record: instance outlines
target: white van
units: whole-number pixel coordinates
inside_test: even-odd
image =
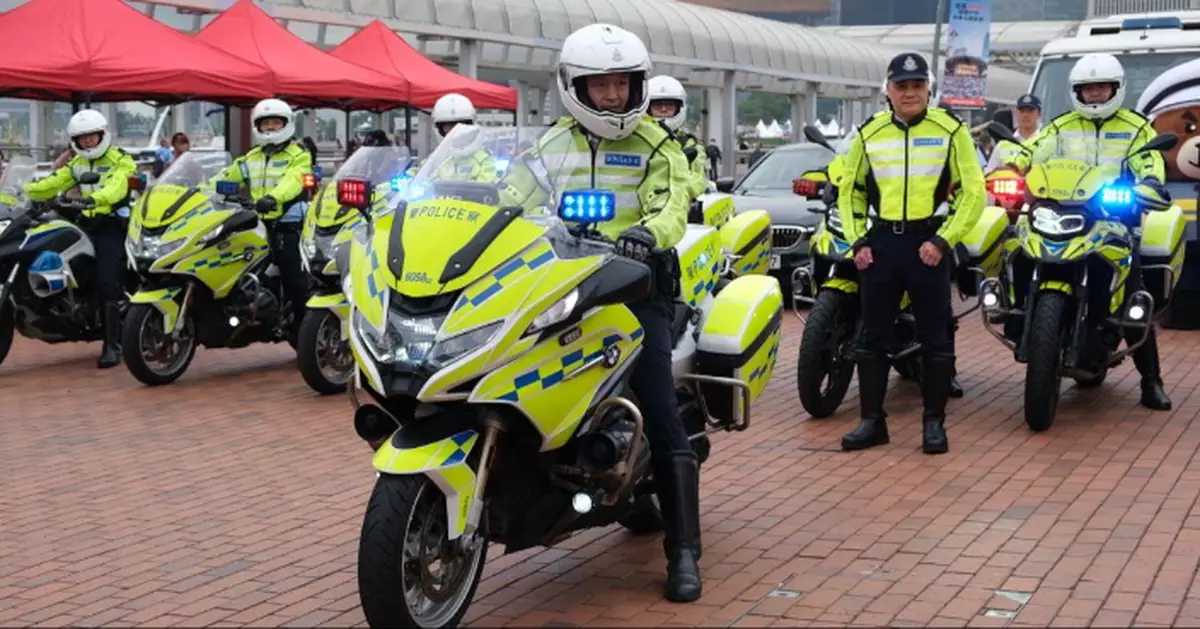
[[[1068,81],[1069,72],[1079,57],[1091,53],[1107,53],[1115,55],[1125,68],[1127,85],[1124,107],[1134,108],[1141,94],[1151,81],[1171,67],[1195,59],[1200,53],[1200,10],[1116,15],[1084,21],[1074,36],[1051,41],[1043,48],[1034,76],[1031,90],[1043,102],[1043,120],[1048,120],[1072,109]]]

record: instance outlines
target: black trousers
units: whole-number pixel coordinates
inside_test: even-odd
[[[663,457],[673,452],[690,451],[688,437],[679,412],[672,370],[671,305],[664,298],[653,298],[630,304],[630,308],[644,330],[643,346],[630,379],[630,386],[638,400],[644,419],[644,429],[651,448],[652,458],[661,461]]]
[[[106,216],[81,220],[81,229],[87,234],[93,245],[96,260],[97,296],[100,302],[118,302],[124,298],[124,281],[127,270],[126,255],[124,244],[126,235],[125,221],[117,217]]]
[[[308,300],[308,279],[303,269],[300,248],[301,223],[296,223],[270,225],[270,244],[273,260],[279,269],[285,299],[292,304],[292,312],[301,312]]]
[[[884,225],[873,230],[867,239],[874,261],[861,275],[864,327],[857,350],[861,354],[879,355],[889,353],[894,344],[894,328],[903,292],[909,291],[916,327],[916,335],[925,352],[936,355],[953,356],[954,351],[952,310],[950,304],[950,271],[953,257],[945,254],[937,266],[931,268],[919,259],[919,248],[935,234],[935,229],[913,229],[897,235]]]

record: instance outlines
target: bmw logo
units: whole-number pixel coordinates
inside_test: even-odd
[[[606,367],[611,368],[615,366],[619,362],[621,355],[621,350],[615,345],[607,347],[604,351],[604,363]]]

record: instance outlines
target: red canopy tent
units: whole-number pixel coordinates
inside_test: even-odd
[[[193,36],[197,41],[220,48],[236,56],[270,68],[274,75],[275,94],[295,107],[325,107],[355,109],[390,109],[407,103],[409,99],[409,84],[405,79],[380,73],[329,55],[293,34],[249,0],[239,0]]]
[[[448,93],[458,93],[468,97],[477,108],[503,109],[513,111],[517,109],[518,95],[515,89],[465,77],[444,68],[423,56],[380,20],[374,20],[328,53],[342,60],[360,65],[369,65],[389,75],[405,81],[411,85],[411,105],[424,109],[432,108],[437,99]]]
[[[121,0],[33,0],[0,15],[0,94],[7,97],[63,101],[85,100],[111,102],[139,100],[170,103],[194,99],[237,104],[271,96],[272,74],[264,67],[238,58],[204,44],[141,13]]]

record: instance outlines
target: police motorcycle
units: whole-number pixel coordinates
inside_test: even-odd
[[[364,516],[358,556],[358,583],[362,607],[370,626],[454,626],[464,617],[481,577],[489,543],[504,543],[507,552],[555,544],[579,530],[653,518],[654,503],[639,489],[651,472],[642,416],[626,385],[641,349],[643,331],[625,304],[650,294],[654,280],[648,266],[620,256],[594,226],[613,217],[617,197],[602,189],[576,190],[550,178],[539,158],[526,154],[518,157],[539,182],[544,208],[504,207],[501,200],[510,183],[468,183],[438,178],[448,154],[439,147],[388,211],[355,228],[347,253],[343,290],[350,298],[350,341],[358,369],[350,385],[357,434],[371,446],[378,478]],[[693,439],[711,432],[747,429],[752,407],[771,377],[779,347],[783,304],[777,281],[765,275],[741,276],[713,294],[722,266],[720,235],[712,226],[689,225],[687,239],[676,248],[679,264],[693,269],[677,281],[674,366],[678,388],[693,393],[707,424]],[[339,176],[339,199],[344,205],[367,208],[377,183]],[[545,158],[580,164],[591,163],[592,155],[556,153]],[[459,127],[452,132],[503,133],[504,129]]]
[[[268,235],[251,202],[237,182],[213,180],[233,161],[228,152],[188,151],[172,162],[157,183],[141,198],[132,211],[126,243],[128,257],[141,282],[141,289],[131,297],[122,332],[123,359],[132,374],[144,384],[154,386],[172,383],[186,371],[198,347],[240,348],[256,342],[294,342],[289,330],[288,304],[284,301],[278,269],[270,261]]]
[[[994,189],[1020,197],[1023,206],[1016,224],[1017,249],[1005,259],[1005,273],[981,282],[979,294],[986,329],[1012,351],[1017,362],[1026,364],[1024,417],[1032,431],[1049,430],[1055,417],[1063,377],[1072,378],[1082,388],[1100,387],[1110,370],[1145,343],[1154,316],[1167,306],[1183,265],[1186,220],[1180,206],[1142,207],[1133,193],[1135,182],[1126,159],[1109,158],[1101,153],[1097,137],[1057,137],[1043,141],[1031,152],[1031,169],[1022,177],[1009,171],[993,174]],[[1174,134],[1161,134],[1138,149],[1137,153],[1168,150],[1178,141]],[[1135,247],[1140,256],[1145,288],[1135,291],[1128,289]],[[1124,332],[1141,330],[1140,340],[1119,351]],[[989,131],[1012,141],[1012,131],[994,122]],[[1017,307],[1019,291],[1024,293],[1023,308]]]
[[[369,214],[339,203],[336,179],[328,181],[319,191],[305,216],[300,241],[302,263],[310,278],[310,295],[297,337],[298,368],[306,383],[316,392],[324,394],[342,393],[354,371],[354,362],[347,337],[349,303],[342,290],[336,250],[348,244],[352,230],[371,214],[384,211],[393,195],[405,189],[409,178],[406,171],[411,161],[408,149],[394,146],[368,146],[357,149],[339,171],[343,178],[379,182],[374,188],[373,203]]]
[[[52,201],[38,202],[25,199],[24,186],[35,178],[36,164],[29,156],[14,156],[0,178],[0,364],[8,356],[16,332],[28,338],[50,343],[98,341],[102,339],[101,306],[95,299],[96,264],[94,248],[87,234],[77,225],[86,207],[78,197],[62,196]],[[100,174],[89,172],[81,175],[78,183],[85,185],[99,183]],[[129,178],[130,191],[137,191],[143,187],[144,179],[139,175]]]
[[[836,153],[826,169],[804,172],[794,185],[794,192],[810,200],[821,200],[824,205],[809,210],[824,215],[811,238],[809,263],[793,271],[793,310],[804,325],[797,361],[797,390],[802,406],[816,420],[834,415],[844,399],[855,371],[854,346],[862,327],[859,291],[859,272],[853,262],[852,244],[845,239],[837,206],[838,188],[849,174],[844,167],[843,159],[849,150],[854,135],[847,136],[835,150],[817,128],[810,125],[804,128],[805,138]],[[995,276],[1000,270],[1003,244],[1007,237],[1007,219],[1003,208],[987,206],[979,220],[954,251],[956,265],[953,280],[961,295],[974,296],[980,279]],[[901,312],[895,324],[896,349],[891,356],[895,370],[903,377],[919,380],[921,363],[915,325],[909,296],[906,291],[901,300]],[[974,307],[954,314],[954,321],[958,321],[979,307]],[[807,317],[799,312],[802,302],[812,307]]]

